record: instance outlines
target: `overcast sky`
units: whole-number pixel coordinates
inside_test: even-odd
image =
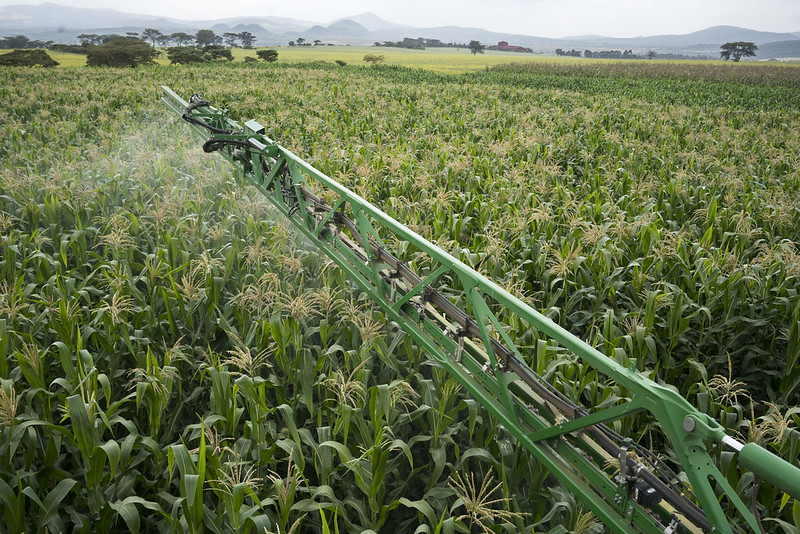
[[[461,0],[237,0],[226,2],[206,0],[139,0],[125,4],[110,0],[54,0],[55,3],[77,7],[109,8],[134,13],[159,15],[188,20],[223,18],[242,15],[265,16],[285,16],[309,21],[326,23],[341,17],[371,12],[391,22],[424,27],[447,25],[482,28],[493,31],[551,37],[591,34],[619,37],[662,34],[684,34],[717,25],[732,25],[764,31],[787,32],[800,32],[800,0],[497,0],[491,1]],[[41,3],[16,0],[0,0],[0,6]]]

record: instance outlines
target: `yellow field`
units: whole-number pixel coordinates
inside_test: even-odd
[[[332,62],[340,60],[352,65],[364,65],[363,56],[367,54],[383,55],[385,59],[383,63],[426,69],[446,73],[459,73],[472,70],[477,70],[503,63],[526,61],[542,61],[545,57],[538,55],[491,51],[473,56],[467,48],[459,49],[442,48],[438,49],[414,50],[366,46],[338,46],[286,47],[266,47],[278,50],[278,62],[285,63],[320,61]],[[85,66],[85,56],[81,55],[48,51],[51,57],[60,63],[60,66]],[[233,50],[234,61],[242,61],[246,56],[257,58],[255,49],[247,50],[237,48]],[[547,61],[563,61],[568,62],[581,61],[577,58],[560,58],[546,57]],[[169,63],[164,52],[157,62],[165,65]]]
[[[65,53],[52,51],[48,50],[48,54],[56,61],[58,62],[60,67],[78,67],[86,65],[86,55],[80,54]]]
[[[604,59],[590,59],[570,57],[558,57],[536,54],[528,54],[508,52],[487,51],[483,54],[472,55],[468,49],[432,48],[421,50],[366,46],[328,46],[294,47],[263,47],[258,49],[272,48],[278,50],[278,63],[291,63],[321,61],[332,63],[339,59],[350,65],[365,65],[363,58],[365,54],[384,55],[383,64],[398,65],[414,68],[420,68],[437,72],[457,74],[508,63],[535,63],[539,62],[569,64],[589,64],[621,62],[626,60]],[[73,54],[48,51],[51,57],[60,63],[61,67],[77,67],[86,65],[86,56],[79,54]],[[247,50],[237,48],[233,50],[234,61],[243,61],[245,57],[257,58],[257,49]],[[702,60],[648,60],[648,63],[701,63],[707,65],[727,62]],[[166,52],[162,50],[162,56],[155,61],[163,65],[171,64],[166,56]],[[758,64],[768,64],[765,62],[754,62]],[[746,64],[753,65],[754,61]]]
[[[387,47],[359,46],[327,46],[295,47],[284,46],[280,47],[259,47],[258,49],[270,48],[279,51],[278,63],[289,63],[323,61],[332,63],[339,59],[350,65],[364,65],[363,57],[367,54],[384,55],[383,64],[398,65],[446,73],[460,73],[508,63],[539,63],[582,64],[614,63],[632,61],[617,59],[592,59],[574,57],[492,51],[487,51],[483,54],[472,55],[469,49],[435,48],[416,50]],[[729,64],[731,62],[703,60],[646,60],[650,63],[672,63]],[[233,50],[234,61],[241,61],[248,56],[257,58],[256,51],[237,48]],[[750,66],[754,62],[745,62]],[[158,61],[167,63],[166,59]]]
[[[457,73],[484,68],[513,61],[532,61],[541,60],[541,56],[508,52],[487,51],[483,54],[472,55],[468,48],[455,49],[451,48],[431,48],[424,50],[415,50],[385,47],[356,46],[274,47],[279,53],[279,62],[333,61],[342,60],[349,64],[365,64],[362,57],[366,54],[384,55],[384,63],[431,70],[439,72]],[[236,50],[240,54],[256,56],[254,51]]]

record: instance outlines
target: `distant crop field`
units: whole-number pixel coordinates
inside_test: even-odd
[[[347,281],[343,273],[291,229],[221,158],[204,153],[188,128],[159,103],[159,86],[167,85],[185,97],[197,93],[239,120],[258,119],[266,134],[617,361],[673,388],[733,434],[762,444],[797,465],[800,442],[800,68],[785,66],[559,60],[451,50],[417,52],[368,47],[286,47],[275,64],[242,62],[255,51],[235,50],[236,61],[194,66],[158,65],[135,69],[69,67],[78,57],[52,54],[64,67],[49,69],[0,68],[0,120],[5,135],[0,147],[0,506],[8,532],[71,531],[90,524],[97,531],[421,532],[555,532],[601,529],[591,512],[527,455],[481,406]],[[534,345],[538,334],[500,309],[497,316],[530,365],[562,394],[589,407],[625,401],[630,393],[559,347]],[[763,517],[796,524],[800,507],[773,487],[731,469],[724,476]],[[671,459],[670,447],[645,417],[616,421],[613,429]],[[385,65],[365,66],[364,53],[385,54]],[[714,459],[727,466],[728,454],[714,448]]]
[[[365,54],[381,55],[385,57],[383,64],[425,69],[445,73],[458,73],[485,68],[515,60],[526,62],[538,60],[539,55],[489,51],[483,54],[472,55],[468,48],[455,49],[451,48],[429,48],[425,50],[411,50],[387,47],[323,46],[301,47],[276,47],[279,53],[279,61],[292,62],[324,61],[331,62],[341,60],[354,65],[365,65],[363,58]]]
[[[234,48],[232,52],[235,62],[242,62],[246,57],[257,59],[256,51],[266,49],[278,50],[278,64],[321,62],[334,64],[337,60],[352,65],[367,65],[362,58],[367,54],[385,56],[381,64],[423,69],[438,73],[455,74],[504,66],[509,64],[528,65],[533,68],[543,64],[561,68],[575,68],[586,71],[604,71],[608,65],[618,65],[609,70],[618,72],[663,69],[667,71],[674,70],[674,65],[682,65],[677,71],[692,69],[698,72],[707,67],[714,71],[732,72],[737,67],[742,71],[757,69],[800,69],[800,63],[784,63],[780,64],[750,61],[735,66],[722,61],[694,60],[635,60],[591,59],[520,53],[492,51],[474,55],[466,48],[459,49],[447,48],[429,48],[425,50],[413,50],[388,47],[360,46],[279,46],[250,49]],[[48,51],[51,57],[60,63],[59,67],[73,67],[86,66],[85,55]],[[165,49],[161,49],[161,55],[155,60],[158,65],[169,65]]]
[[[272,48],[279,52],[278,63],[316,62],[320,61],[333,63],[337,60],[353,65],[365,65],[363,58],[365,54],[384,55],[384,64],[426,69],[437,72],[455,74],[494,66],[514,61],[530,62],[541,61],[541,56],[491,51],[473,56],[468,49],[448,49],[406,50],[397,48],[346,46],[291,47],[282,47],[261,47],[250,50],[239,48],[233,48],[234,62],[242,62],[246,56],[257,59],[256,50]],[[85,55],[48,51],[51,57],[60,63],[59,67],[71,67],[86,66]],[[574,63],[576,58],[550,58],[547,60],[562,63]],[[162,55],[155,60],[162,65],[170,64],[163,49]]]
[[[82,54],[77,54],[49,51],[47,52],[53,59],[59,63],[59,67],[82,67],[86,66],[86,55]]]

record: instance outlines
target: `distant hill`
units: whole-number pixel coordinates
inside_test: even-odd
[[[236,20],[225,23],[210,23],[201,25],[202,28],[212,29],[216,34],[221,35],[227,32],[238,33],[246,31],[256,36],[258,40],[255,44],[262,43],[283,41],[284,35],[274,33],[264,29],[262,25],[251,23],[246,23],[246,19],[235,25]],[[196,29],[189,32],[194,34]]]
[[[209,28],[215,25],[222,24],[231,27],[242,25],[250,26],[257,25],[263,30],[282,37],[287,33],[304,31],[316,23],[308,21],[304,21],[282,17],[236,17],[223,19],[190,21],[185,23],[198,29]]]
[[[394,23],[387,21],[372,13],[364,13],[362,14],[338,19],[333,23],[345,20],[350,20],[358,23],[371,32],[377,32],[389,30],[407,30],[413,27]]]
[[[780,59],[791,58],[796,59],[800,58],[800,39],[795,39],[795,40],[775,42],[768,43],[760,46],[757,52],[757,57],[763,59]]]
[[[792,40],[796,38],[800,38],[800,35],[796,35],[791,33],[785,33],[765,32],[729,26],[717,26],[704,30],[709,33],[705,36],[715,37],[714,42],[730,42],[735,40],[755,42],[757,44],[763,44],[785,40],[787,39]]]
[[[387,21],[372,13],[365,13],[324,23],[281,17],[231,17],[212,20],[183,20],[129,13],[111,9],[74,8],[53,3],[38,5],[17,5],[0,7],[0,35],[24,34],[31,38],[67,43],[77,42],[77,35],[84,33],[112,33],[139,32],[148,27],[156,28],[165,33],[181,31],[191,33],[208,27],[218,33],[248,31],[256,36],[256,44],[262,46],[284,45],[301,37],[308,42],[319,40],[327,43],[365,45],[377,42],[401,40],[405,37],[427,37],[445,42],[466,43],[474,39],[490,46],[502,40],[514,45],[530,48],[535,52],[553,54],[556,48],[584,50],[632,50],[639,55],[651,50],[664,53],[711,57],[718,57],[720,44],[733,41],[753,41],[759,46],[758,60],[779,57],[799,57],[793,51],[800,34],[766,32],[730,26],[716,26],[688,34],[644,36],[629,38],[617,38],[594,35],[569,36],[558,39],[489,31],[479,28],[468,28],[456,26],[416,27],[402,25]]]
[[[727,42],[742,41],[753,42],[760,46],[764,43],[791,40],[796,37],[790,33],[783,33],[765,32],[730,26],[715,26],[703,30],[681,35],[670,34],[666,35],[642,36],[630,38],[615,38],[593,35],[565,37],[564,40],[592,44],[596,46],[621,47],[629,48],[642,47],[658,48],[665,47],[695,47],[703,44],[712,45],[716,48]]]
[[[372,43],[374,35],[366,28],[361,24],[353,20],[347,19],[342,19],[327,26],[315,25],[300,34],[308,41],[318,40],[329,41],[354,40]]]
[[[131,14],[109,9],[77,8],[51,3],[45,3],[38,5],[16,5],[0,7],[0,31],[7,33],[11,31],[23,32],[28,31],[36,31],[108,28],[127,26],[183,25],[180,22],[156,16]]]

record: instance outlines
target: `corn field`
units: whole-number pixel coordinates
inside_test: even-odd
[[[401,68],[261,65],[159,66],[135,69],[1,69],[0,228],[0,532],[180,531],[201,532],[604,532],[603,526],[534,462],[492,418],[355,288],[336,267],[273,212],[257,191],[243,187],[224,160],[204,154],[186,126],[162,109],[157,87],[167,85],[186,97],[195,92],[240,119],[257,118],[274,139],[602,351],[677,391],[743,440],[758,442],[799,466],[800,447],[800,68],[759,65],[704,67],[658,64],[626,69],[609,62],[606,67],[513,65],[457,76]],[[567,352],[555,350],[535,359],[537,334],[500,309],[497,314],[534,369],[569,397],[590,407],[616,404],[625,393]],[[749,474],[741,476],[729,453],[714,450],[722,470],[746,502],[756,506],[768,532],[799,533],[800,504]],[[669,445],[653,437],[646,418],[614,428],[671,460]],[[408,262],[416,261],[401,241],[391,247]]]

